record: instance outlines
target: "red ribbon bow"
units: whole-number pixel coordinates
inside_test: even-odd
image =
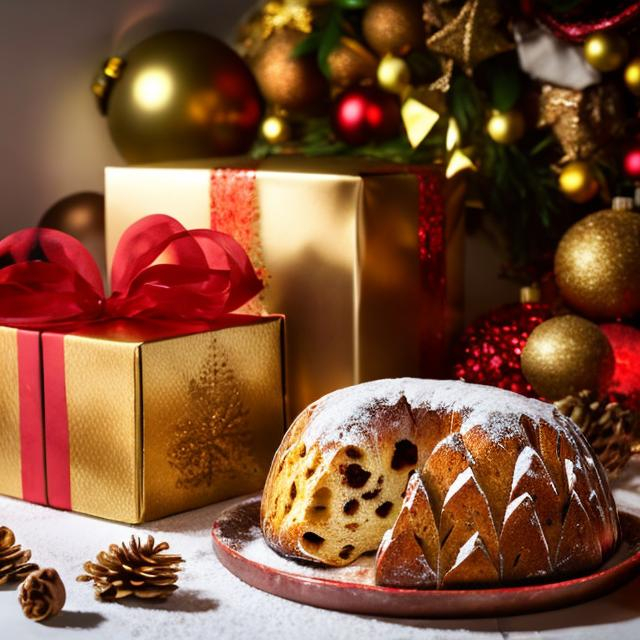
[[[205,229],[187,231],[177,220],[165,215],[150,215],[131,225],[123,235],[114,254],[111,279],[112,296],[106,298],[98,267],[89,252],[73,237],[56,230],[32,228],[17,232],[0,241],[0,324],[25,328],[40,328],[104,318],[137,318],[184,321],[214,320],[237,309],[259,293],[263,286],[243,248],[228,234]]]

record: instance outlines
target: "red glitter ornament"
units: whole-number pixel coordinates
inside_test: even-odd
[[[625,152],[623,160],[623,166],[625,174],[632,179],[640,179],[640,144],[636,144],[636,146],[631,147]]]
[[[454,376],[469,382],[488,385],[510,390],[528,396],[536,396],[531,386],[522,375],[520,359],[522,351],[531,332],[540,324],[552,316],[549,305],[538,302],[523,302],[518,304],[505,305],[483,316],[465,330],[458,347],[454,368]],[[528,287],[523,291],[531,291]]]
[[[332,116],[332,127],[337,137],[351,145],[357,146],[373,142],[380,142],[396,136],[400,133],[401,123],[400,105],[397,96],[374,87],[356,87],[346,91],[338,97],[333,107]]]
[[[621,323],[600,324],[600,328],[610,342],[614,353],[615,367],[613,377],[609,391],[617,396],[624,396],[628,401],[624,403],[640,411],[640,330]]]

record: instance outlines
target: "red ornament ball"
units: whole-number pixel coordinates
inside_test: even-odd
[[[358,87],[347,90],[339,96],[334,104],[332,112],[332,128],[338,138],[351,145],[357,146],[373,142],[381,142],[396,136],[400,133],[401,125],[401,114],[399,101],[397,96],[374,87]]]
[[[623,166],[625,174],[632,179],[640,179],[640,143],[636,146],[628,149],[625,154],[623,160]]]
[[[521,368],[521,355],[528,338],[533,330],[552,315],[549,305],[542,303],[520,303],[503,306],[483,316],[464,331],[457,350],[454,368],[454,376],[469,382],[493,386],[513,391],[528,396],[537,396],[524,377]]]
[[[629,398],[629,404],[640,410],[640,330],[621,323],[607,323],[599,326],[609,341],[613,350],[615,363],[613,378],[609,388],[611,393]]]

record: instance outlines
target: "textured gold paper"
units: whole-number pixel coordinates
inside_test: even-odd
[[[140,510],[141,462],[141,432],[139,428],[140,411],[138,345],[133,343],[94,339],[82,336],[69,335],[64,338],[65,377],[68,415],[72,506],[73,510],[101,517],[128,522],[138,522]]]
[[[22,497],[20,430],[20,415],[19,392],[17,330],[12,328],[0,327],[0,355],[2,359],[0,366],[0,493],[15,497]]]
[[[143,465],[144,487],[143,520],[152,519],[261,489],[285,427],[282,391],[281,319],[275,319],[262,323],[236,327],[144,344],[141,348],[144,458]]]
[[[281,342],[282,318],[270,318],[260,322],[184,336],[159,339],[159,329],[137,323],[110,323],[82,329],[83,335],[65,335],[65,364],[69,430],[72,509],[112,520],[136,523],[199,507],[219,500],[260,490],[285,428]]]

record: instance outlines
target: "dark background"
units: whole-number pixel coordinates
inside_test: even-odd
[[[235,25],[254,4],[254,0],[0,0],[0,236],[36,223],[46,209],[58,199],[73,192],[88,190],[103,191],[103,171],[105,166],[123,164],[110,140],[106,124],[97,109],[90,88],[94,75],[104,60],[111,55],[124,53],[144,37],[165,29],[184,28],[205,31],[232,42]],[[514,300],[518,290],[497,278],[499,258],[482,238],[473,238],[467,245],[467,318],[502,301]]]

